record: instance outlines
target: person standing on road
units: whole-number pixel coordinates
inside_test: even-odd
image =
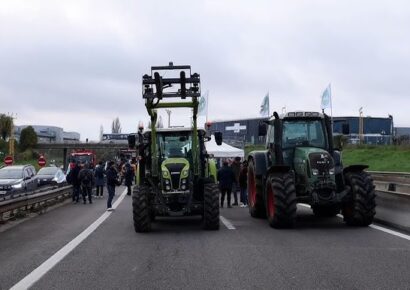
[[[86,204],[86,197],[88,196],[89,203],[91,204],[92,202],[92,187],[94,183],[94,176],[92,170],[90,169],[88,164],[85,164],[83,168],[80,170],[78,178],[79,178],[81,185],[81,190],[83,199],[83,203]]]
[[[114,197],[115,193],[115,186],[119,185],[121,184],[119,180],[118,179],[118,174],[115,168],[115,163],[111,160],[108,164],[108,168],[106,172],[107,184],[108,195],[107,206],[107,211],[111,211],[113,210],[112,205],[112,201]]]
[[[127,162],[124,167],[125,168],[124,173],[125,180],[125,184],[127,187],[127,195],[131,195],[131,188],[135,175],[133,169],[129,163]]]
[[[94,175],[95,175],[96,191],[96,197],[99,198],[103,198],[104,179],[104,174],[105,174],[104,170],[103,163],[101,160],[96,167]]]
[[[228,162],[224,160],[222,168],[218,170],[217,177],[221,194],[221,207],[223,207],[225,198],[225,195],[227,195],[227,207],[231,209],[231,196],[232,186],[235,181],[235,176],[233,171],[231,167],[228,166]]]
[[[233,190],[234,201],[233,205],[238,205],[238,198],[237,193],[240,189],[239,182],[239,177],[241,169],[241,166],[240,157],[235,157],[234,161],[232,162],[231,167],[233,171],[235,178],[235,179],[232,190]]]
[[[240,196],[242,204],[241,207],[246,207],[248,206],[247,193],[247,174],[248,170],[247,165],[248,165],[247,161],[244,161],[242,165],[242,168],[240,172],[239,178],[240,192]]]
[[[80,182],[78,178],[79,173],[81,169],[79,165],[80,164],[76,162],[74,165],[74,167],[70,169],[68,180],[69,180],[73,187],[73,191],[72,200],[73,202],[78,203],[79,202],[80,188]]]

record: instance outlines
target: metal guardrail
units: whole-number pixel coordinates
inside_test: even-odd
[[[395,194],[399,194],[410,195],[410,173],[402,172],[387,172],[373,171],[369,171],[373,178],[377,190],[391,193]]]
[[[12,213],[17,210],[21,210],[26,211],[31,210],[35,208],[49,206],[47,205],[56,201],[64,199],[71,196],[71,192],[72,186],[63,186],[65,187],[60,187],[43,192],[39,192],[27,195],[22,195],[18,197],[12,198],[7,199],[0,202],[0,222],[8,219],[3,217],[5,213]]]

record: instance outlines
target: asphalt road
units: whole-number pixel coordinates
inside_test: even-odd
[[[289,230],[276,230],[269,227],[266,220],[250,218],[246,208],[221,209],[221,214],[236,228],[231,230],[221,223],[221,230],[212,232],[202,231],[199,218],[187,218],[161,219],[153,225],[153,232],[146,234],[135,234],[132,224],[131,198],[126,195],[115,211],[77,247],[33,285],[33,289],[267,289],[410,289],[410,241],[372,228],[353,228],[345,226],[340,218],[316,219],[308,208],[299,207],[297,227]],[[11,229],[0,233],[0,289],[8,289],[21,280],[105,213],[105,200],[95,200],[94,204],[69,204],[22,223]],[[116,192],[122,193],[123,187]]]

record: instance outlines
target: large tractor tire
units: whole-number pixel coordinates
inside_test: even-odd
[[[219,190],[217,184],[213,183],[209,183],[204,185],[204,204],[203,225],[204,230],[219,230]]]
[[[320,217],[333,217],[340,213],[340,206],[336,205],[329,205],[327,206],[312,206],[312,209],[315,216]]]
[[[250,159],[248,167],[248,175],[247,179],[248,189],[248,194],[249,212],[252,217],[257,218],[266,218],[266,212],[264,206],[263,196],[263,192],[262,185],[258,184],[257,179],[255,173],[255,165],[253,159]]]
[[[296,193],[293,175],[290,173],[274,173],[269,175],[266,184],[266,213],[270,226],[276,228],[290,228],[294,226],[296,218],[297,202],[296,197]]]
[[[344,217],[344,221],[349,225],[354,226],[367,226],[371,224],[373,220],[375,213],[375,209],[376,205],[375,200],[376,195],[375,192],[375,188],[373,181],[369,173],[362,171],[357,172],[348,172],[345,176],[345,183],[351,187],[351,201],[343,206],[342,213]]]
[[[147,232],[151,231],[151,223],[152,215],[149,203],[149,196],[151,188],[143,185],[141,186],[134,187],[132,199],[133,215],[134,228],[136,232]]]

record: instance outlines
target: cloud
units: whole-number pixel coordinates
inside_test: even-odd
[[[291,2],[260,0],[252,4],[248,1],[103,1],[38,1],[2,1],[0,5],[0,96],[3,111],[18,112],[17,124],[45,124],[62,126],[67,130],[80,132],[83,138],[98,139],[100,123],[108,131],[113,119],[119,115],[124,131],[132,131],[139,120],[148,120],[141,94],[141,75],[150,72],[150,65],[163,65],[173,60],[175,64],[191,64],[193,70],[201,74],[202,89],[210,91],[209,116],[214,119],[227,119],[258,116],[259,107],[263,97],[269,90],[272,109],[280,110],[284,105],[289,109],[320,110],[320,94],[331,81],[333,91],[333,111],[335,115],[357,115],[358,108],[363,106],[366,115],[382,116],[393,115],[397,125],[410,126],[407,110],[410,88],[409,78],[410,56],[410,5],[405,1],[303,1]],[[189,114],[175,111],[175,117],[187,119]]]

